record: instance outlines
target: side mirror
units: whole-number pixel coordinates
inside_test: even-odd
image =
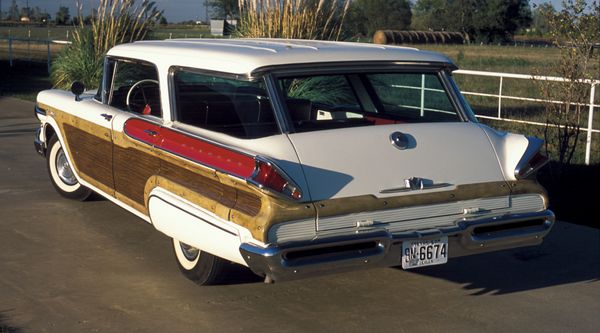
[[[71,92],[75,95],[75,99],[76,101],[80,101],[80,96],[85,90],[85,86],[82,82],[78,81],[74,81],[71,86]]]

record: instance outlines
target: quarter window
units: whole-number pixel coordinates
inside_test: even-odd
[[[174,73],[173,79],[175,98],[175,115],[178,122],[203,128],[241,138],[256,138],[268,136],[280,133],[275,119],[273,110],[264,85],[263,81],[245,81],[219,77],[185,70],[179,70]]]

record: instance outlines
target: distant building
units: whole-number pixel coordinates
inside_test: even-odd
[[[226,36],[231,35],[231,34],[236,28],[237,24],[237,20],[210,20],[210,27],[211,35],[216,36]]]

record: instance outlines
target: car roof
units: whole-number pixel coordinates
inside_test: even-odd
[[[454,67],[453,63],[444,55],[437,53],[406,47],[350,42],[340,42],[308,40],[274,39],[171,39],[158,41],[140,41],[116,46],[109,51],[107,55],[132,58],[170,65],[186,66],[237,74],[250,74],[257,69],[268,66],[281,65],[339,62],[390,61],[436,63],[444,63]]]

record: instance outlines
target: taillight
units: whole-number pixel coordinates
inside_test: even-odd
[[[261,188],[267,189],[278,194],[280,194],[292,199],[297,200],[301,199],[302,194],[299,188],[284,172],[271,162],[258,156],[255,160],[256,163],[254,172],[248,181],[253,184]]]
[[[520,179],[527,178],[536,172],[542,167],[549,161],[548,157],[541,153],[540,150],[543,143],[543,140],[536,138],[528,137],[529,144],[524,155],[521,160],[518,164],[515,170],[515,178]]]

